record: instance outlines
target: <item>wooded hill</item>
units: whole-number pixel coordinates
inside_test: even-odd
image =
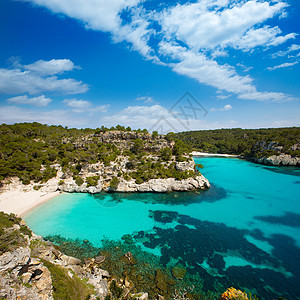
[[[146,130],[132,130],[119,125],[111,128],[102,127],[95,129],[70,129],[60,126],[50,126],[37,123],[18,123],[20,124],[8,125],[4,124],[0,125],[0,181],[15,176],[19,177],[24,184],[29,184],[31,180],[35,182],[46,182],[58,174],[55,166],[60,165],[67,176],[73,176],[80,186],[83,180],[79,178],[80,170],[86,165],[100,162],[107,166],[112,162],[118,162],[126,157],[126,172],[118,172],[118,178],[122,177],[126,180],[134,179],[139,184],[151,179],[162,178],[170,178],[183,179],[194,176],[194,172],[177,170],[175,163],[190,160],[189,154],[191,149],[181,141],[171,137],[167,139],[156,132],[150,133]],[[95,177],[86,179],[89,185],[96,185],[99,179]]]
[[[300,156],[300,127],[293,127],[289,128],[279,128],[257,129],[243,129],[239,128],[231,129],[205,130],[197,131],[181,132],[174,135],[179,139],[190,145],[195,150],[213,153],[219,153],[241,155],[245,157],[260,157],[273,155],[277,155],[281,153],[289,154],[294,157],[296,156]]]

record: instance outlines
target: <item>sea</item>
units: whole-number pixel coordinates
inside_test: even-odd
[[[195,162],[205,166],[200,172],[212,183],[209,190],[193,192],[175,192],[163,194],[155,193],[103,193],[97,194],[73,193],[64,193],[37,207],[25,216],[25,221],[34,232],[61,245],[69,240],[82,245],[86,244],[102,251],[108,245],[131,250],[138,260],[148,260],[147,271],[153,261],[153,269],[162,268],[172,276],[172,268],[179,266],[187,272],[179,283],[183,286],[185,281],[191,286],[196,287],[204,294],[219,294],[230,286],[256,295],[261,299],[300,299],[300,170],[292,167],[278,167],[261,165],[237,158],[203,157],[194,157]]]

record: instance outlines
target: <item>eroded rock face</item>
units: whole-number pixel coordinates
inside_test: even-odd
[[[127,181],[123,179],[119,182],[116,188],[110,189],[109,185],[103,186],[100,183],[99,185],[86,188],[86,184],[79,186],[74,182],[70,184],[65,184],[59,187],[59,189],[65,192],[76,192],[99,193],[102,191],[127,192],[153,192],[162,193],[174,191],[190,191],[200,189],[207,189],[211,186],[209,182],[203,175],[199,175],[195,177],[196,178],[191,177],[187,179],[179,180],[174,179],[176,178],[158,179],[152,179],[144,183],[138,184],[133,180]]]
[[[175,191],[190,191],[198,189],[206,189],[210,187],[209,182],[204,176],[200,175],[196,177],[181,180],[177,180],[173,178],[163,179],[152,179],[147,182],[141,184],[137,184],[133,181],[121,181],[116,189],[117,192],[156,192],[161,193]]]
[[[30,255],[30,247],[21,247],[13,251],[4,253],[0,258],[0,281],[1,287],[0,296],[9,299],[35,299],[48,300],[53,299],[52,294],[52,281],[50,272],[39,259],[32,259]],[[28,287],[22,284],[32,285]]]
[[[253,160],[258,163],[267,165],[280,166],[296,166],[300,167],[300,157],[293,157],[290,155],[284,154],[280,154],[282,155],[275,155],[268,157],[258,158],[254,158]]]
[[[2,273],[8,270],[14,270],[28,264],[30,260],[30,249],[27,247],[21,247],[11,252],[7,252],[0,256],[0,273]]]

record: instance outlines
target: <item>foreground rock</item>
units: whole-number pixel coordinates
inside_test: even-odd
[[[1,284],[0,297],[7,299],[41,299],[45,300],[49,299],[53,299],[52,295],[53,289],[51,276],[49,271],[39,259],[30,257],[30,247],[21,247],[11,252],[7,252],[0,256],[0,286]]]

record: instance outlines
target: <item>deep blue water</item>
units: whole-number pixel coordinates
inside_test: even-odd
[[[118,240],[126,234],[130,234],[141,248],[158,256],[161,264],[168,267],[180,263],[186,267],[188,272],[200,276],[203,286],[208,290],[216,290],[216,286],[223,288],[233,286],[254,292],[264,299],[274,299],[282,296],[288,299],[300,299],[300,169],[268,167],[237,159],[208,157],[210,158],[196,158],[195,161],[204,165],[202,172],[209,180],[212,186],[208,191],[185,193],[155,194],[150,193],[144,194],[100,194],[96,195],[82,194],[64,194],[55,198],[40,206],[25,217],[27,224],[38,234],[45,236],[58,234],[67,238],[87,239],[96,246],[101,246],[101,242],[104,237],[113,240]]]

